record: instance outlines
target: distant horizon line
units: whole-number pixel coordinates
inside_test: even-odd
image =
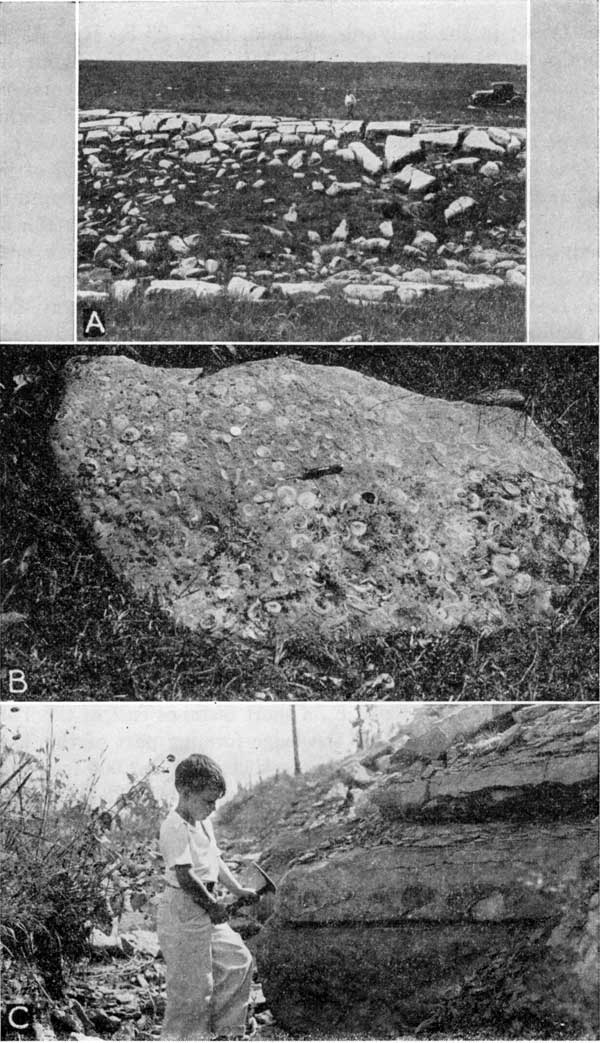
[[[506,65],[521,68],[527,68],[527,62],[520,62],[496,59],[475,61],[468,60],[436,61],[430,59],[397,61],[380,59],[324,59],[250,58],[238,59],[234,58],[224,59],[165,59],[151,58],[147,59],[133,58],[83,58],[79,57],[79,65],[88,62],[129,62],[155,64],[234,64],[255,63],[274,64],[278,63],[295,64],[337,64],[370,65],[383,64],[388,65],[429,64],[452,65]]]

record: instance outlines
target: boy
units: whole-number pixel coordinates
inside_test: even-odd
[[[226,793],[225,779],[218,765],[207,756],[194,754],[177,764],[174,783],[179,796],[177,807],[169,812],[160,829],[160,849],[165,862],[166,889],[161,897],[158,915],[158,935],[166,965],[167,1001],[162,1033],[162,1040],[208,1040],[214,1038],[238,1039],[244,1036],[252,975],[252,959],[240,936],[227,924],[227,905],[215,900],[212,893],[218,881],[237,897],[250,901],[257,900],[256,892],[241,886],[222,861],[209,818],[218,800]]]

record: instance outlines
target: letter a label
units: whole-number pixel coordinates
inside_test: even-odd
[[[92,308],[88,306],[82,309],[83,337],[87,339],[102,337],[106,335],[106,326],[103,311],[99,308]]]

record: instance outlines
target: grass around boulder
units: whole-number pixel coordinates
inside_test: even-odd
[[[462,627],[438,639],[403,632],[335,646],[305,639],[264,645],[215,639],[178,626],[154,604],[138,597],[116,576],[99,552],[77,508],[68,484],[57,470],[47,436],[61,398],[64,362],[81,348],[4,348],[2,363],[3,396],[5,401],[2,478],[4,488],[3,563],[3,654],[2,695],[8,696],[7,669],[23,669],[29,686],[24,699],[375,699],[595,699],[597,695],[597,353],[587,348],[466,347],[398,348],[349,346],[325,348],[216,346],[202,349],[177,344],[167,348],[101,347],[96,353],[128,354],[147,365],[202,366],[205,373],[250,360],[287,353],[304,361],[343,366],[433,396],[464,400],[487,386],[518,388],[528,401],[524,414],[515,413],[515,422],[526,425],[530,414],[561,453],[579,481],[578,496],[593,551],[582,579],[550,621],[527,630],[506,630],[484,637]]]

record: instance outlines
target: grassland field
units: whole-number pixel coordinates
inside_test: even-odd
[[[525,116],[523,107],[468,108],[470,95],[477,89],[487,88],[492,81],[511,80],[519,93],[526,94],[527,67],[519,65],[481,64],[301,62],[277,61],[245,62],[166,62],[82,61],[79,72],[79,103],[81,109],[211,111],[243,114],[296,116],[300,118],[345,117],[344,95],[351,88],[357,97],[356,118],[372,120],[395,119],[420,119],[438,122],[472,123],[501,121],[502,125],[524,125]]]

